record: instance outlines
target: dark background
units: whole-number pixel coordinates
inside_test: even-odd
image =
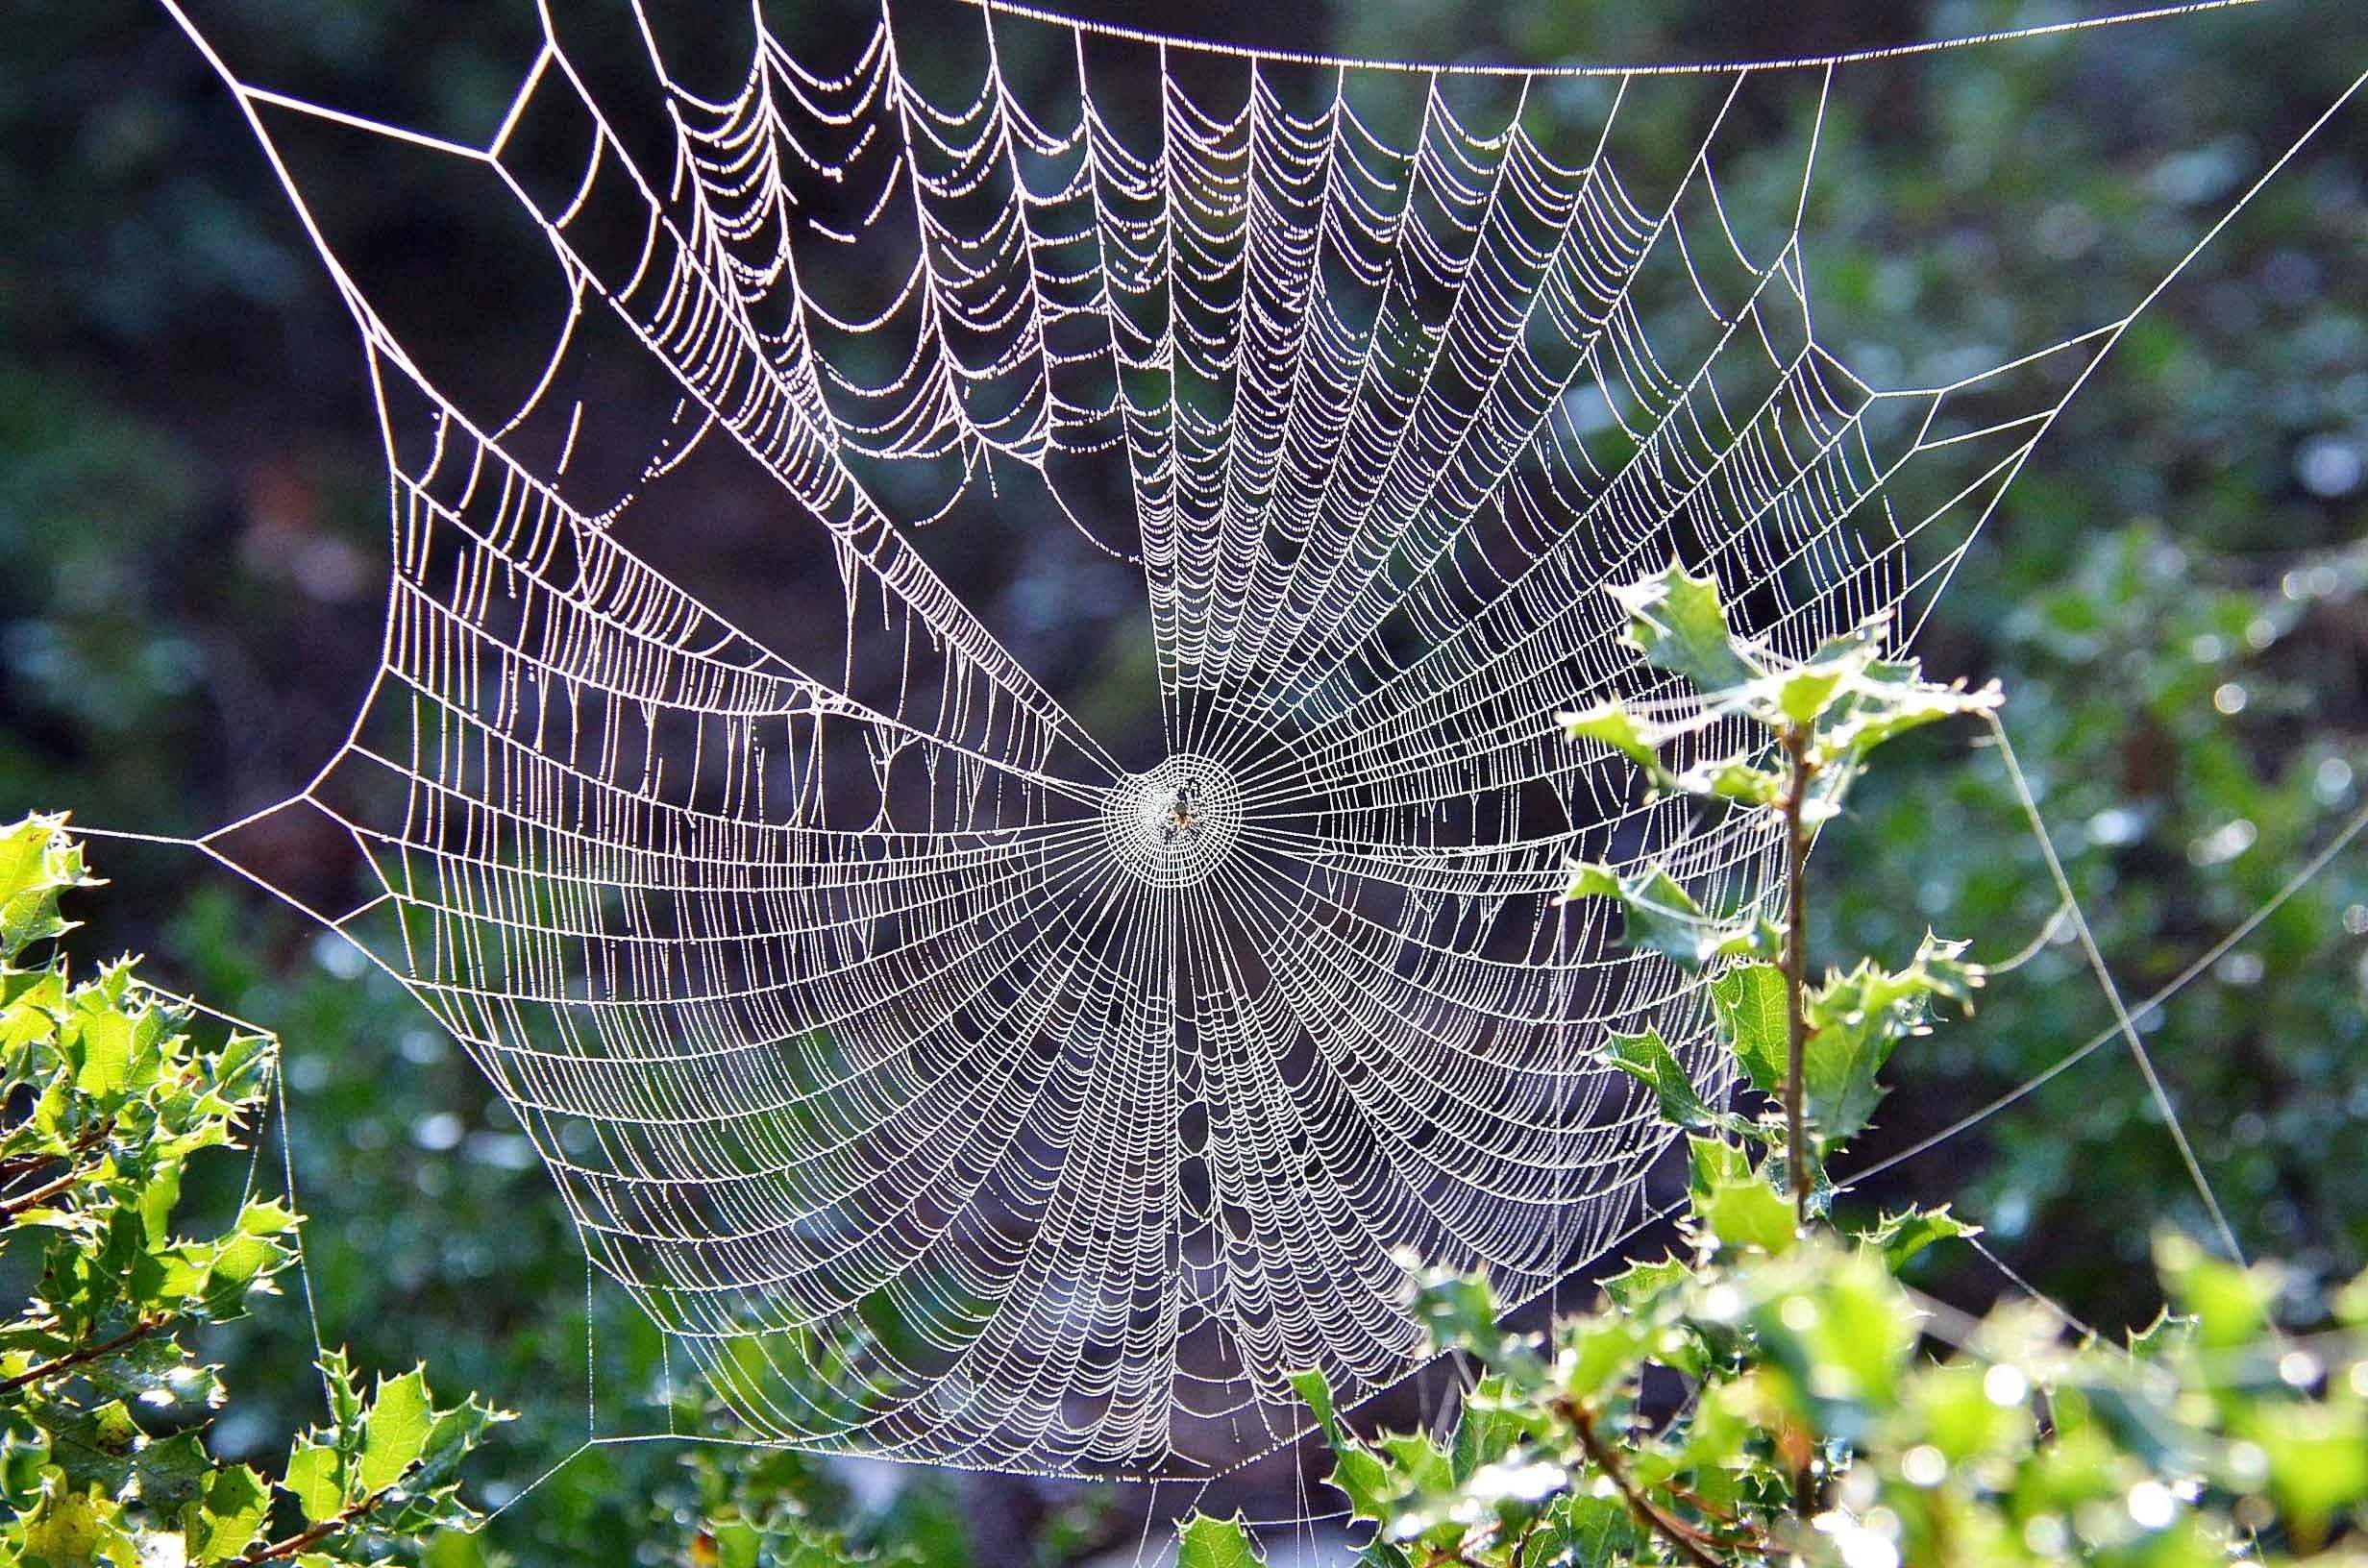
[[[344,736],[380,635],[385,492],[354,331],[228,99],[160,9],[12,2],[0,8],[0,812],[67,807],[94,826],[200,833],[286,796]],[[2368,775],[2368,104],[2355,103],[2160,299],[2063,418],[1968,556],[1919,649],[1938,674],[2005,681],[2010,727],[2124,994],[2148,994],[2270,896],[2359,809]],[[2368,11],[2277,3],[1850,69],[1838,77],[1808,232],[1820,325],[1862,370],[1902,372],[1971,344],[2004,357],[2127,310],[2368,62]],[[92,854],[114,887],[84,901],[94,950],[144,950],[155,975],[284,1034],[294,1163],[324,1334],[382,1368],[422,1358],[524,1413],[481,1469],[497,1502],[572,1450],[584,1431],[585,1270],[562,1213],[501,1104],[418,1009],[342,946],[221,869],[186,852],[102,842]],[[2368,1260],[2368,853],[2355,846],[2155,1016],[2144,1036],[2230,1219],[2248,1248],[2298,1261],[2306,1292]],[[2128,1051],[2117,1044],[1857,1195],[1862,1203],[1954,1200],[2012,1269],[2100,1325],[2150,1315],[2149,1234],[2206,1219]],[[1596,6],[1527,0],[1125,6],[1103,0],[1075,13],[1250,44],[1445,61],[1730,61],[1844,50],[2097,12],[1992,4]],[[1819,949],[1904,955],[1929,922],[2001,958],[2040,931],[2057,900],[1996,760],[1955,733],[1919,740],[1820,845]],[[520,2],[234,0],[197,11],[250,79],[377,116],[481,140],[533,47],[532,10]],[[1050,1561],[1137,1539],[1143,1497],[785,1460],[753,1481],[861,1534],[948,1561]],[[2076,947],[2060,940],[1992,989],[1976,1018],[1902,1050],[1873,1161],[2038,1073],[2110,1020]],[[1074,551],[1019,519],[1008,534],[932,544],[956,585],[995,604],[1022,652],[1098,724],[1145,710],[1147,674]],[[704,1474],[660,1444],[586,1455],[497,1521],[492,1539],[529,1562],[671,1560]],[[428,334],[496,380],[540,363],[490,281],[454,263],[474,214],[357,178],[333,202]],[[722,485],[668,526],[668,567],[763,616],[807,614],[829,574],[776,527],[777,497]],[[219,1429],[231,1450],[274,1448],[307,1413],[306,1327],[293,1302],[221,1340],[239,1397]],[[603,1409],[657,1399],[654,1335],[595,1295]],[[869,28],[870,9],[824,3],[768,10],[784,40],[825,58]],[[352,876],[335,845],[296,836],[261,847],[284,876],[333,894]],[[1919,1283],[1972,1305],[2011,1287],[1990,1264],[1961,1251]],[[1302,1510],[1284,1467],[1245,1494],[1255,1514]],[[900,27],[976,27],[973,12],[913,0]]]

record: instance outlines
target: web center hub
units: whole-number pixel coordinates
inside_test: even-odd
[[[1104,841],[1128,871],[1150,886],[1176,889],[1196,885],[1217,870],[1240,836],[1241,797],[1232,776],[1212,759],[1179,752],[1147,771],[1120,779],[1104,796],[1101,819]]]

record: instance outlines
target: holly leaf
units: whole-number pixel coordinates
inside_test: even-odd
[[[1526,1560],[1566,1565],[1569,1568],[1621,1568],[1648,1560],[1653,1542],[1624,1502],[1616,1497],[1573,1491],[1557,1498]]]
[[[77,1488],[95,1489],[120,1503],[139,1502],[158,1514],[168,1515],[197,1498],[214,1465],[199,1434],[192,1431],[157,1438],[142,1429],[123,1402],[111,1401],[87,1410],[53,1404],[39,1417],[47,1423],[51,1457]]]
[[[1382,1519],[1392,1491],[1387,1464],[1342,1427],[1329,1386],[1320,1370],[1308,1369],[1290,1374],[1287,1380],[1308,1408],[1335,1456],[1336,1463],[1328,1482],[1344,1495],[1355,1518]]]
[[[262,1536],[268,1521],[272,1496],[270,1487],[258,1473],[243,1464],[215,1469],[208,1479],[201,1501],[184,1509],[181,1522],[190,1563],[204,1565],[226,1563],[242,1558]]]
[[[60,912],[61,894],[72,889],[101,885],[86,871],[81,845],[66,834],[64,815],[32,815],[0,831],[0,965],[12,965],[29,945],[73,931],[77,923],[63,919]]]
[[[1685,1261],[1672,1256],[1654,1262],[1635,1262],[1619,1273],[1604,1280],[1601,1285],[1605,1294],[1620,1311],[1633,1315],[1640,1315],[1690,1277],[1691,1269]]]
[[[1792,1398],[1822,1434],[1856,1441],[1867,1422],[1892,1407],[1920,1334],[1919,1316],[1905,1291],[1870,1252],[1826,1253],[1797,1260],[1808,1266],[1770,1276],[1765,1293],[1752,1303],[1749,1319],[1761,1353],[1791,1386]]]
[[[1701,1100],[1685,1069],[1655,1028],[1637,1034],[1610,1033],[1597,1060],[1628,1074],[1648,1086],[1654,1092],[1662,1120],[1691,1131],[1702,1131],[1725,1125],[1728,1120]]]
[[[1875,1226],[1857,1233],[1861,1240],[1880,1248],[1894,1273],[1908,1261],[1936,1241],[1969,1237],[1981,1234],[1982,1227],[1956,1217],[1945,1205],[1929,1210],[1914,1206],[1896,1214],[1883,1216]]]
[[[2257,1406],[2244,1425],[2249,1436],[2266,1458],[2270,1491],[2306,1539],[2322,1538],[2330,1520],[2368,1497],[2368,1407],[2356,1400]]]
[[[1645,724],[1615,698],[1583,710],[1558,713],[1555,719],[1569,741],[1591,740],[1624,755],[1649,771],[1659,771],[1658,747],[1663,737],[1657,728]]]
[[[1663,788],[1700,798],[1726,800],[1760,807],[1775,806],[1785,797],[1785,779],[1779,772],[1751,765],[1735,756],[1698,764],[1674,776],[1658,771],[1655,781]]]
[[[24,1550],[24,1560],[64,1568],[95,1563],[102,1558],[125,1566],[137,1560],[137,1548],[131,1531],[126,1527],[121,1505],[72,1484],[58,1467],[43,1470],[37,1500],[16,1523],[16,1538]]]
[[[2193,1338],[2195,1319],[2161,1309],[2145,1328],[2129,1330],[2126,1335],[2126,1348],[2133,1360],[2159,1362],[2168,1360],[2184,1350]]]
[[[2265,1332],[2283,1282],[2282,1271],[2271,1265],[2241,1265],[2211,1256],[2187,1237],[2166,1233],[2156,1239],[2155,1258],[2173,1306],[2195,1320],[2195,1341],[2206,1351],[2229,1352],[2251,1344]]]
[[[1266,1561],[1257,1552],[1243,1519],[1221,1520],[1196,1512],[1184,1525],[1179,1535],[1177,1568],[1258,1568]]]
[[[161,1333],[148,1335],[113,1355],[86,1364],[81,1371],[84,1379],[101,1398],[120,1400],[152,1411],[200,1412],[219,1408],[226,1397],[217,1367],[197,1361],[173,1334]]]
[[[422,1366],[392,1379],[382,1379],[371,1406],[363,1417],[358,1477],[364,1496],[384,1491],[403,1479],[424,1452],[434,1421]]]
[[[1818,1135],[1829,1143],[1848,1139],[1866,1127],[1887,1090],[1876,1080],[1899,1037],[1863,1015],[1847,1015],[1813,1030],[1805,1043],[1803,1062],[1804,1110]]]
[[[338,1516],[347,1504],[344,1458],[333,1447],[308,1435],[296,1438],[281,1484],[296,1499],[307,1525],[317,1525]]]
[[[1605,897],[1617,903],[1625,916],[1625,943],[1664,954],[1689,969],[1698,969],[1715,957],[1751,951],[1760,939],[1759,929],[1747,920],[1721,920],[1709,915],[1690,894],[1657,865],[1626,875],[1600,862],[1575,864],[1562,899],[1566,902],[1587,897]]]
[[[1543,1424],[1528,1393],[1519,1390],[1503,1378],[1492,1373],[1481,1378],[1465,1400],[1456,1428],[1451,1454],[1454,1481],[1461,1486],[1484,1468],[1508,1458]]]
[[[1755,684],[1754,704],[1764,710],[1763,717],[1789,725],[1813,725],[1835,707],[1854,696],[1867,669],[1874,663],[1881,645],[1882,625],[1877,621],[1822,643],[1807,660],[1773,673]]]
[[[1788,1021],[1784,976],[1773,964],[1757,962],[1733,965],[1711,983],[1712,1000],[1729,1043],[1754,1089],[1765,1093],[1781,1093],[1787,1076],[1788,1054]]]
[[[1446,1270],[1426,1270],[1418,1276],[1409,1312],[1425,1330],[1437,1349],[1465,1351],[1488,1361],[1501,1360],[1515,1348],[1498,1323],[1498,1309],[1492,1287],[1484,1277]]]
[[[1776,1256],[1787,1252],[1797,1238],[1794,1209],[1752,1168],[1745,1151],[1722,1139],[1690,1137],[1690,1193],[1694,1216],[1724,1248],[1755,1248]]]
[[[2004,700],[1996,682],[1972,690],[1961,681],[1944,685],[1924,680],[1919,660],[1898,661],[1869,660],[1817,724],[1813,754],[1822,766],[1858,767],[1874,748],[1908,731],[1957,716],[1992,713]]]
[[[1622,640],[1652,666],[1682,676],[1703,694],[1715,694],[1745,685],[1762,672],[1732,633],[1714,577],[1694,577],[1674,558],[1662,573],[1608,591],[1629,619]]]

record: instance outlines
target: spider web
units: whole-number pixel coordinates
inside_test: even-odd
[[[1667,1129],[1595,1051],[1607,1029],[1657,1026],[1710,1093],[1727,1088],[1695,976],[1618,944],[1596,905],[1555,902],[1569,858],[1663,863],[1708,902],[1774,897],[1777,845],[1762,825],[1638,798],[1624,761],[1559,739],[1547,715],[1580,698],[1674,698],[1623,653],[1605,585],[1676,560],[1714,576],[1754,634],[1789,656],[1879,615],[1914,626],[2034,446],[2139,309],[1969,375],[1903,388],[1856,375],[1813,320],[1802,234],[1828,103],[1855,58],[1746,67],[1465,72],[1218,50],[999,8],[879,22],[830,69],[810,68],[757,21],[731,71],[679,65],[638,6],[639,79],[599,76],[554,17],[497,133],[477,146],[386,125],[244,83],[189,29],[235,92],[359,325],[390,460],[393,561],[382,668],[346,746],[297,799],[348,828],[384,892],[335,919],[465,1043],[539,1149],[597,1266],[758,1433],[802,1446],[999,1469],[1183,1478],[1216,1474],[1303,1431],[1287,1373],[1318,1368],[1349,1404],[1404,1378],[1427,1354],[1402,1305],[1412,1268],[1487,1269],[1509,1304],[1535,1297],[1635,1228]],[[531,228],[564,312],[539,382],[490,411],[414,355],[282,152],[300,121],[437,159]],[[924,543],[979,524],[980,507],[1084,540],[1138,574],[1157,675],[1159,747],[1123,763],[941,576]],[[740,628],[621,537],[674,505],[680,473],[718,448],[760,467],[838,581],[839,602],[810,626]],[[621,365],[662,378],[677,402],[663,429],[634,429],[601,393]],[[960,28],[984,54],[968,87],[906,58]],[[1705,755],[1741,743],[1723,720],[1695,737]]]

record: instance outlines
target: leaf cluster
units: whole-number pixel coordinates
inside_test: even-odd
[[[1706,974],[1720,1075],[1783,1105],[1748,1118],[1716,1103],[1656,1028],[1610,1037],[1602,1061],[1643,1084],[1660,1116],[1686,1136],[1690,1186],[1683,1251],[1606,1279],[1600,1305],[1536,1336],[1506,1332],[1485,1280],[1421,1275],[1408,1307],[1438,1350],[1458,1352],[1478,1369],[1451,1433],[1351,1433],[1320,1374],[1294,1380],[1336,1457],[1330,1483],[1369,1531],[1361,1559],[1374,1568],[1526,1568],[1785,1561],[1859,1568],[2093,1563],[2179,1568],[2232,1561],[2368,1562],[2368,1276],[2333,1300],[2322,1333],[2294,1338],[2275,1319],[2288,1282],[2278,1270],[2229,1263],[2176,1237],[2158,1241],[2156,1262],[2172,1311],[2124,1345],[2078,1334],[2047,1304],[2019,1301],[1975,1321],[1917,1293],[1902,1274],[1927,1249],[1979,1234],[1943,1206],[1837,1227],[1823,1164],[1871,1121],[1883,1091],[1878,1076],[1899,1042],[1930,1031],[1942,1006],[1967,1007],[1984,977],[1958,943],[1929,936],[1903,968],[1864,959],[1811,982],[1798,928],[1807,837],[1884,740],[1942,717],[1989,712],[1998,694],[1928,684],[1912,662],[1885,659],[1872,627],[1789,663],[1732,633],[1712,583],[1676,569],[1616,592],[1639,656],[1692,684],[1701,706],[1747,716],[1764,738],[1762,750],[1672,771],[1658,750],[1695,717],[1649,722],[1617,703],[1565,717],[1567,730],[1635,759],[1655,788],[1770,815],[1792,845],[1785,919],[1757,908],[1707,911],[1663,868],[1577,867],[1570,895],[1617,901],[1631,941]],[[1181,1541],[1192,1568],[1235,1568],[1261,1559],[1240,1523],[1195,1519]]]
[[[374,1560],[476,1518],[457,1497],[456,1466],[501,1414],[473,1398],[439,1408],[418,1369],[364,1391],[338,1352],[320,1360],[331,1419],[296,1439],[281,1480],[213,1458],[206,1428],[227,1396],[219,1371],[187,1347],[189,1331],[239,1320],[296,1262],[300,1218],[280,1201],[248,1195],[215,1235],[190,1236],[180,1213],[185,1175],[207,1150],[239,1150],[268,1092],[275,1042],[236,1029],[209,1043],[196,1040],[190,1009],[142,986],[129,958],[76,982],[58,942],[75,927],[60,911],[62,894],[95,884],[61,818],[31,817],[0,832],[0,1267],[32,1283],[0,1333],[0,1563],[35,1568]]]

